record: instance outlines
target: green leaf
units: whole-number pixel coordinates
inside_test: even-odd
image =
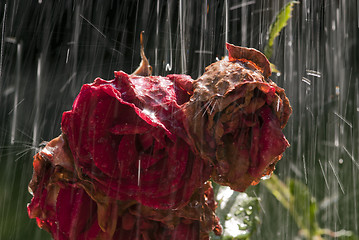
[[[293,179],[289,179],[288,183],[289,189],[291,196],[290,201],[291,211],[292,211],[298,226],[302,229],[304,229],[307,231],[306,235],[312,236],[316,236],[320,231],[319,225],[316,220],[317,206],[315,198],[311,196],[308,187],[301,182],[297,180]]]
[[[216,208],[216,213],[219,218],[223,228],[223,235],[220,237],[216,237],[212,236],[211,239],[231,240],[248,239],[256,229],[259,222],[259,199],[249,196],[245,193],[236,192],[227,187],[220,186],[218,189],[217,200],[219,201],[219,205],[217,209]]]
[[[299,234],[306,239],[313,239],[324,240],[323,236],[328,236],[343,240],[358,240],[358,236],[350,231],[342,230],[335,232],[329,229],[321,229],[316,219],[317,207],[316,199],[311,195],[307,186],[300,181],[293,179],[288,179],[287,184],[282,181],[274,174],[272,174],[271,178],[262,182],[266,187],[289,212],[299,228]]]
[[[282,8],[276,17],[275,21],[271,24],[268,33],[268,42],[264,50],[264,53],[268,59],[272,56],[273,48],[273,44],[275,39],[279,34],[282,29],[287,25],[288,21],[291,17],[291,13],[293,9],[293,5],[300,3],[297,1],[291,1]]]
[[[289,179],[287,184],[283,183],[274,173],[271,178],[264,181],[264,184],[267,188],[277,199],[290,213],[300,230],[301,235],[310,239],[315,236],[320,237],[322,230],[319,226],[316,220],[317,207],[315,198],[312,197],[306,185],[297,180]]]

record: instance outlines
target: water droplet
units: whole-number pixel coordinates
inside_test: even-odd
[[[70,49],[68,47],[66,57],[66,65],[68,62]]]
[[[172,69],[172,67],[168,62],[165,67],[165,71],[171,71]]]

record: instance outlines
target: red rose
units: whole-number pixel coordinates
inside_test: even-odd
[[[71,151],[74,157],[78,173],[80,178],[93,182],[97,189],[101,190],[104,194],[119,200],[135,200],[150,207],[166,209],[179,207],[186,204],[192,195],[196,188],[200,187],[209,177],[211,169],[202,159],[194,154],[187,142],[187,138],[183,126],[183,120],[184,116],[179,104],[185,102],[189,97],[178,79],[184,78],[183,82],[190,81],[187,76],[175,75],[164,77],[155,76],[151,77],[130,76],[123,72],[115,72],[115,80],[107,81],[97,78],[93,84],[84,84],[74,103],[72,110],[64,113],[62,120],[62,131],[67,137]]]
[[[123,72],[115,72],[115,80],[107,81],[98,78],[91,84],[84,84],[74,103],[72,110],[64,113],[62,120],[62,135],[48,143],[34,158],[34,172],[29,188],[34,196],[27,209],[31,218],[36,218],[39,227],[46,229],[56,240],[79,239],[135,239],[139,240],[164,239],[209,239],[210,230],[219,236],[222,230],[215,212],[216,204],[212,187],[208,180],[211,174],[214,181],[243,192],[250,184],[255,184],[263,176],[272,172],[275,164],[289,145],[282,132],[291,112],[291,108],[283,90],[269,79],[270,69],[267,59],[256,50],[238,47],[228,44],[229,60],[218,61],[206,68],[206,72],[195,81],[186,75],[147,76],[151,70],[141,49],[142,61],[140,68],[134,73],[146,76],[128,75]]]
[[[291,108],[283,89],[279,87],[268,78],[271,72],[269,63],[265,56],[257,50],[239,47],[227,43],[229,58],[214,63],[207,67],[205,73],[193,82],[193,94],[189,102],[185,104],[186,121],[185,125],[193,144],[202,157],[212,162],[215,167],[212,176],[217,183],[229,186],[234,190],[243,191],[251,184],[256,184],[262,176],[269,174],[273,171],[275,163],[281,158],[282,154],[289,145],[281,130],[286,124],[291,113]]]

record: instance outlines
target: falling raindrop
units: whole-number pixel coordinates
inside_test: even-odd
[[[32,155],[42,141],[52,139],[60,134],[62,113],[70,109],[83,84],[90,83],[97,77],[113,79],[113,71],[132,72],[139,62],[138,36],[141,31],[145,31],[146,54],[154,68],[154,74],[159,75],[186,73],[195,79],[203,73],[205,67],[227,55],[224,42],[256,48],[263,51],[267,41],[267,29],[283,5],[283,1],[226,0],[222,1],[196,1],[184,0],[176,1],[150,0],[132,1],[49,1],[5,0],[0,6],[0,164],[0,219],[7,219],[0,222],[0,239],[48,239],[49,235],[45,231],[37,229],[35,221],[29,220],[25,208],[31,197],[26,191],[32,172]],[[304,183],[317,202],[318,210],[316,219],[322,228],[337,231],[344,229],[359,233],[359,184],[358,180],[359,168],[359,92],[358,63],[359,47],[359,3],[355,1],[320,0],[316,1],[303,0],[294,6],[291,19],[275,41],[273,56],[269,59],[281,73],[272,73],[271,80],[284,88],[293,108],[293,114],[284,130],[285,135],[291,145],[278,163],[275,173],[282,180],[293,178]],[[294,220],[270,194],[261,182],[258,186],[251,187],[248,193],[261,199],[260,223],[252,239],[303,239]],[[213,112],[218,103],[214,101],[203,105],[196,118],[204,117],[206,112]],[[138,172],[132,175],[140,187],[143,183],[141,179],[144,163],[139,160]],[[155,119],[157,113],[144,109],[148,117]],[[232,228],[239,227],[234,220]],[[309,209],[309,201],[303,204]],[[294,196],[301,196],[297,191]],[[276,108],[280,110],[279,101]]]

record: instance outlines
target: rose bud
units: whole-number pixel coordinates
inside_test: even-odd
[[[260,178],[271,173],[274,169],[274,165],[281,158],[284,151],[289,145],[282,132],[292,111],[288,100],[283,90],[270,80],[271,71],[269,62],[263,54],[256,50],[227,44],[227,48],[229,52],[229,58],[218,61],[207,67],[203,75],[193,82],[193,94],[189,102],[185,106],[186,121],[185,126],[193,144],[202,157],[208,160],[215,166],[212,176],[215,181],[222,185],[226,185],[237,191],[244,191],[249,185],[258,183]]]
[[[135,200],[142,204],[150,207],[163,209],[176,208],[187,204],[194,191],[204,183],[210,176],[211,168],[208,163],[192,152],[183,125],[184,114],[180,105],[189,99],[189,95],[182,84],[187,85],[191,80],[188,76],[172,75],[167,77],[127,75],[123,72],[115,72],[115,79],[108,81],[98,78],[91,84],[84,84],[74,103],[72,110],[64,113],[62,120],[62,130],[67,139],[77,167],[78,174],[80,178],[91,182],[106,195],[117,200]]]

